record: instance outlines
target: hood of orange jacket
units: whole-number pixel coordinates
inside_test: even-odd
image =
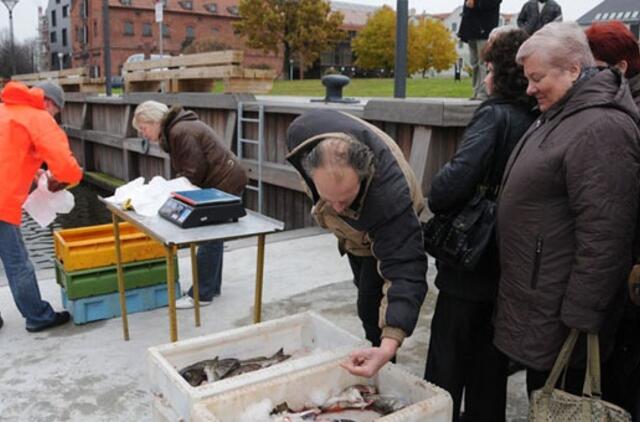
[[[34,177],[43,162],[47,163],[48,168],[57,180],[66,183],[78,183],[82,177],[82,172],[70,149],[67,136],[54,119],[45,109],[44,92],[38,88],[29,88],[19,82],[9,82],[0,94],[1,103],[0,108],[0,179],[4,185],[0,192],[0,220],[16,225],[21,223],[21,208],[27,197]]]

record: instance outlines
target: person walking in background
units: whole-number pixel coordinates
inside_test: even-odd
[[[493,239],[475,271],[467,271],[436,260],[437,270],[436,282],[439,292],[431,325],[431,335],[425,375],[425,379],[449,391],[453,399],[453,421],[499,422],[505,420],[507,375],[507,358],[493,346],[493,326],[492,321],[499,278],[498,250]],[[481,188],[497,193],[505,166],[513,148],[535,118],[533,111],[534,102],[526,93],[527,82],[522,69],[515,61],[517,50],[528,36],[524,31],[513,28],[493,36],[484,53],[489,71],[485,80],[489,99],[483,102],[476,111],[466,130],[459,148],[454,156],[434,177],[429,195],[429,208],[435,213],[448,213],[460,209]],[[464,418],[459,414],[464,391]],[[489,198],[495,200],[495,193]]]
[[[517,23],[518,27],[525,30],[530,35],[537,31],[545,25],[551,22],[562,22],[562,13],[561,6],[554,0],[528,0],[523,6],[518,16]]]
[[[604,384],[607,394],[604,398],[623,407],[632,414],[635,421],[640,419],[640,293],[634,286],[640,284],[640,256],[638,249],[640,241],[640,237],[636,233],[635,250],[635,258],[636,264],[630,276],[628,294],[625,304],[624,315],[616,334],[615,344],[609,367],[608,376],[603,379]],[[610,66],[618,69],[628,80],[629,88],[636,105],[640,110],[640,50],[638,46],[638,41],[631,31],[620,21],[611,21],[593,24],[585,31],[592,52],[598,66]]]
[[[636,124],[640,116],[622,74],[611,69],[597,70],[584,30],[574,23],[551,23],[536,32],[520,47],[517,57],[529,82],[527,93],[536,98],[541,114],[516,146],[507,165],[498,201],[497,232],[501,270],[495,321],[495,345],[512,359],[526,367],[528,392],[542,388],[571,329],[577,329],[581,334],[562,388],[571,393],[581,395],[585,373],[585,333],[599,334],[603,378],[607,376],[607,361],[611,355],[614,335],[624,308],[625,282],[632,264],[634,232],[637,218],[640,175],[640,133]]]
[[[15,304],[26,321],[26,331],[37,332],[67,323],[70,319],[69,312],[55,312],[49,303],[42,300],[33,265],[29,258],[20,229],[23,205],[26,200],[35,177],[40,175],[40,168],[44,161],[48,166],[50,190],[61,189],[67,184],[76,184],[82,179],[82,171],[71,152],[66,135],[53,118],[64,108],[64,92],[57,84],[45,82],[35,88],[30,89],[21,83],[9,82],[2,91],[0,109],[0,180],[4,181],[0,192],[0,256]]]
[[[170,109],[164,104],[154,101],[147,101],[139,104],[134,113],[132,125],[147,141],[159,143],[162,149],[169,154],[172,167],[178,177],[183,176],[195,185],[204,188],[215,188],[238,196],[242,195],[248,180],[246,171],[237,158],[226,146],[220,137],[192,111],[185,110],[180,106],[175,106]],[[203,306],[211,304],[214,297],[221,295],[221,288],[224,244],[220,239],[200,244],[197,251],[197,264],[199,280],[199,303]],[[193,286],[186,295],[176,301],[176,309],[189,309],[195,306],[193,299]]]
[[[487,94],[484,84],[484,79],[486,76],[486,67],[482,60],[481,53],[485,46],[490,33],[499,24],[499,12],[501,0],[465,0],[463,7],[462,17],[458,34],[459,39],[468,44],[470,56],[470,65],[472,69],[473,96],[470,98],[476,100],[483,100],[487,98]]]
[[[313,203],[312,214],[320,226],[328,229],[337,236],[340,254],[347,255],[358,291],[357,310],[367,338],[374,347],[353,352],[343,366],[352,374],[371,377],[394,356],[406,337],[413,333],[427,290],[426,273],[427,267],[419,216],[424,207],[423,194],[410,167],[397,144],[385,133],[368,122],[334,110],[310,110],[293,121],[287,131],[288,160],[300,174]]]

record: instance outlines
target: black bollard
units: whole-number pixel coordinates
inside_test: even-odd
[[[337,74],[333,74],[322,77],[321,82],[326,88],[325,98],[322,100],[310,100],[318,103],[320,101],[325,102],[348,103],[358,103],[359,101],[353,98],[343,98],[342,93],[342,88],[350,83],[350,78],[346,76]]]

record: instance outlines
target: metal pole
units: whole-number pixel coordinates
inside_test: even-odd
[[[13,24],[12,9],[8,8],[9,13],[10,27],[10,39],[11,45],[12,67],[12,75],[16,75],[16,58],[15,54],[14,33]]]
[[[102,0],[103,10],[103,27],[104,49],[104,63],[105,87],[107,96],[112,96],[111,65],[110,36],[109,6],[108,0]]]
[[[395,69],[394,96],[396,98],[406,98],[407,61],[407,49],[408,27],[408,0],[397,0],[397,17],[396,40]]]
[[[163,56],[163,22],[159,22],[159,52],[161,59]]]

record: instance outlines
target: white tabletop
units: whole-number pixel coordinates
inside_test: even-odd
[[[226,240],[272,233],[283,230],[284,223],[258,213],[248,210],[246,216],[241,218],[236,222],[221,223],[185,229],[180,227],[157,215],[150,217],[142,216],[132,211],[124,211],[118,206],[99,198],[112,213],[124,220],[130,222],[155,239],[168,246],[182,246],[214,240]]]

